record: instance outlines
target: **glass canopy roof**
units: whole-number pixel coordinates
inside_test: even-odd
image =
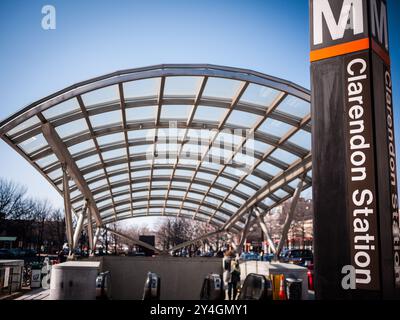
[[[134,217],[153,216],[174,216],[192,218],[223,228],[236,216],[231,228],[239,230],[244,226],[243,210],[251,203],[263,211],[268,211],[293,195],[299,176],[304,179],[303,190],[311,186],[311,153],[310,96],[308,90],[289,82],[249,70],[209,65],[161,65],[122,71],[89,80],[67,88],[32,104],[0,123],[0,137],[28,160],[63,195],[63,164],[69,174],[75,164],[78,169],[74,177],[68,181],[72,208],[75,213],[82,212],[86,199],[92,199],[103,224]],[[51,127],[50,133],[44,129],[45,124]]]

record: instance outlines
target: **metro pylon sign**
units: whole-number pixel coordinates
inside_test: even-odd
[[[382,0],[310,0],[310,47],[312,97],[313,161],[313,182],[316,289],[317,298],[398,298],[400,290],[400,242],[395,144],[394,140],[392,90],[390,67],[387,15],[387,2]]]

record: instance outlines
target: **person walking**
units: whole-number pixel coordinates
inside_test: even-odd
[[[230,296],[231,298],[232,296],[232,300],[236,300],[237,297],[238,287],[240,283],[240,273],[241,275],[239,261],[240,260],[236,259],[232,261],[230,282],[228,286],[228,292],[229,300],[231,300]]]
[[[233,251],[229,250],[229,249],[225,251],[224,256],[222,261],[223,267],[223,282],[225,290],[227,290],[228,295],[228,299],[231,300],[231,294],[230,296],[229,291],[231,280],[231,273],[232,261],[234,257]]]

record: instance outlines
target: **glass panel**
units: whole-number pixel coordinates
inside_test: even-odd
[[[114,101],[119,101],[118,85],[114,85],[112,86],[111,86],[92,91],[82,95],[82,98],[84,103],[86,107],[98,104],[103,103]]]
[[[143,139],[146,141],[153,141],[154,139],[155,129],[145,129],[141,130],[137,130],[129,131],[128,134],[128,138],[129,140],[136,139]]]
[[[128,167],[126,163],[124,163],[122,164],[114,165],[110,167],[107,167],[106,169],[107,173],[109,173],[122,170],[128,170]]]
[[[63,174],[62,170],[60,169],[56,169],[58,170],[51,171],[51,172],[47,174],[50,179],[54,181],[60,178]]]
[[[288,195],[288,192],[287,192],[282,189],[278,189],[277,191],[273,193],[275,195],[280,198],[282,198]]]
[[[94,199],[96,200],[101,198],[105,196],[110,196],[110,192],[107,190],[102,192],[101,192],[94,195]]]
[[[212,181],[216,178],[216,175],[208,174],[209,173],[198,172],[195,179],[197,178],[209,181],[211,182]]]
[[[134,122],[146,120],[150,120],[155,119],[156,113],[156,106],[147,106],[145,107],[138,107],[126,109],[126,118],[128,122]]]
[[[224,197],[228,195],[228,193],[217,188],[211,188],[210,191],[212,194],[220,195],[218,196]]]
[[[171,190],[169,194],[170,196],[183,197],[185,196],[186,192],[183,191]]]
[[[239,130],[238,134],[232,134],[231,130],[227,130],[225,129],[219,133],[214,142],[213,146],[219,147],[217,146],[223,147],[224,145],[225,144],[232,145],[235,147],[243,141],[245,133],[240,130]],[[233,132],[233,133],[237,133],[238,132]],[[228,147],[229,146],[225,147],[228,148]]]
[[[219,177],[216,182],[219,184],[223,185],[223,186],[232,188],[233,187],[236,185],[236,182],[230,179],[225,178],[223,177]]]
[[[126,149],[114,149],[116,150],[105,151],[107,152],[102,152],[102,155],[104,160],[108,160],[114,158],[122,157],[126,157]]]
[[[128,173],[121,173],[123,174],[116,175],[109,178],[110,182],[113,182],[111,183],[118,181],[127,181],[129,180],[129,176]]]
[[[153,144],[148,144],[146,145],[140,145],[132,147],[129,147],[129,152],[131,155],[134,154],[136,155],[141,154],[146,154],[151,155],[153,152]]]
[[[116,110],[118,111],[113,111],[90,116],[90,121],[92,125],[93,128],[95,128],[107,125],[114,124],[121,124],[122,120],[122,114],[120,110]]]
[[[79,168],[82,168],[93,164],[101,162],[100,161],[100,159],[98,155],[96,154],[82,159],[77,161],[76,162]]]
[[[233,153],[233,151],[229,149],[221,149],[214,147],[212,147],[209,151],[207,157],[207,161],[212,162],[218,164],[226,164],[231,157]]]
[[[278,148],[278,149],[269,156],[284,162],[285,163],[290,164],[300,158],[291,153],[284,150]]]
[[[95,145],[92,139],[88,140],[87,140],[81,143],[76,144],[69,147],[68,148],[68,149],[72,156],[84,151],[89,151],[95,149]]]
[[[189,185],[189,183],[187,182],[173,181],[172,184],[172,186],[176,187],[187,188]]]
[[[232,195],[229,196],[228,199],[238,204],[239,205],[241,205],[246,201],[241,198],[232,194]]]
[[[42,112],[46,119],[51,119],[67,113],[80,110],[80,107],[76,98],[72,98],[48,109]]]
[[[256,151],[260,153],[265,154],[272,146],[270,145],[257,140],[249,139],[244,145],[246,149],[250,151],[251,154],[252,150]]]
[[[193,183],[191,187],[191,188],[196,189],[200,191],[207,191],[208,189],[208,187],[203,185]]]
[[[227,166],[224,170],[224,173],[228,174],[233,175],[233,176],[238,178],[243,176],[243,175],[247,173],[243,171],[239,168]]]
[[[204,196],[196,193],[189,192],[188,194],[188,198],[196,199],[198,200],[202,200]]]
[[[99,187],[103,186],[107,186],[107,181],[106,179],[102,179],[104,180],[97,181],[93,183],[89,184],[89,188],[92,190],[93,190]]]
[[[243,82],[235,80],[220,78],[209,78],[202,96],[207,97],[214,97],[227,99],[232,100],[235,94],[237,94],[239,88],[242,83]]]
[[[125,192],[123,191],[127,192],[129,191],[129,187],[128,185],[125,185],[121,186],[112,188],[113,195],[115,193],[121,192]]]
[[[194,118],[195,121],[200,121],[202,120],[215,122],[219,122],[219,119],[221,119],[223,115],[226,111],[228,109],[215,107],[207,106],[203,106],[201,105],[197,107],[197,109]]]
[[[265,172],[271,175],[271,176],[275,176],[276,175],[282,171],[281,169],[267,162],[263,161],[257,167],[257,169]]]
[[[101,174],[104,174],[104,170],[102,169],[98,169],[98,170],[90,172],[84,175],[84,178],[87,180],[91,178],[95,177]]]
[[[85,120],[83,119],[79,119],[59,126],[55,128],[60,137],[62,138],[74,135],[81,132],[85,132],[89,131],[89,129]]]
[[[295,144],[300,146],[306,149],[311,150],[311,134],[308,132],[304,130],[300,130],[292,136],[288,141]]]
[[[49,165],[57,162],[58,160],[58,159],[54,154],[50,154],[52,155],[47,156],[36,161],[36,164],[43,168]]]
[[[195,96],[198,90],[201,82],[200,81],[204,78],[200,77],[176,76],[171,77],[167,77],[165,82],[164,91],[164,96],[172,96],[170,95],[179,96],[183,95],[188,96]]]
[[[7,132],[7,135],[11,136],[32,126],[36,125],[40,123],[40,120],[35,116],[32,117],[18,125],[14,128]]]
[[[269,107],[272,103],[277,97],[279,93],[277,90],[256,84],[251,83],[247,88],[240,100],[240,102],[245,102],[260,105],[264,107]]]
[[[157,96],[160,84],[160,78],[152,78],[150,79],[137,80],[135,81],[127,82],[123,84],[125,100],[133,98],[149,96]]]
[[[191,177],[193,175],[193,171],[189,170],[187,170],[177,169],[175,172],[175,176],[180,176]]]
[[[133,196],[136,198],[147,198],[148,194],[148,193],[147,189],[146,191],[141,191],[133,193]]]
[[[275,204],[275,201],[274,201],[270,198],[267,197],[267,198],[262,201],[265,205],[269,206],[273,206],[271,205]]]
[[[100,136],[96,138],[98,143],[100,147],[105,145],[108,144],[120,142],[124,142],[125,141],[124,134],[120,132],[121,133],[117,133],[101,136]]]
[[[254,183],[260,187],[264,186],[266,183],[266,181],[254,175],[248,175],[250,176],[246,177],[245,181],[249,181],[253,183]]]
[[[258,130],[267,134],[273,135],[277,137],[281,137],[291,129],[293,128],[292,126],[283,122],[275,120],[276,119],[267,118],[263,123],[258,129]]]
[[[162,120],[169,119],[187,119],[192,106],[184,105],[163,105],[161,111],[161,118]]]
[[[211,169],[215,171],[219,171],[222,167],[222,165],[214,163],[208,162],[203,162],[201,166],[201,168],[207,168]]]
[[[139,171],[131,173],[132,178],[145,177],[150,175],[150,170],[141,170],[143,171]]]
[[[111,205],[112,201],[111,199],[107,199],[102,201],[101,201],[97,203],[97,206],[100,208],[105,207]]]
[[[22,148],[24,152],[29,154],[42,148],[46,146],[47,144],[47,142],[42,134],[39,134],[26,140],[19,144],[18,146]]]
[[[295,179],[289,183],[288,184],[289,186],[293,188],[297,188],[298,184],[300,181],[300,180],[301,179],[297,178]]]
[[[243,168],[243,169],[248,168],[249,168],[255,165],[256,161],[256,159],[250,155],[249,155],[242,153],[237,153],[233,159],[234,163]]]
[[[278,110],[286,113],[292,115],[302,118],[308,114],[310,113],[310,103],[303,100],[299,98],[292,96],[288,96],[280,103],[277,109]]]
[[[222,204],[222,208],[223,208],[233,213],[235,213],[236,212],[238,208],[225,202],[225,203]]]
[[[237,186],[236,190],[240,191],[247,195],[247,196],[251,196],[257,191],[253,189],[242,184],[241,184]]]
[[[163,198],[166,194],[166,190],[152,190],[151,192],[151,196],[163,196]],[[171,195],[172,190],[170,193]]]
[[[172,175],[173,170],[171,169],[156,169],[154,170],[153,171],[153,176],[168,176]]]
[[[149,186],[148,182],[143,182],[139,183],[133,183],[132,186],[134,190],[142,189],[143,188],[147,188],[147,190]],[[161,183],[159,181],[157,182],[153,182],[152,184],[153,186],[159,184],[157,183]],[[166,182],[161,182],[164,183]]]

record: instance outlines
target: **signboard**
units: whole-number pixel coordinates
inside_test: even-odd
[[[310,0],[310,48],[312,95],[313,165],[313,183],[316,289],[317,298],[391,298],[400,297],[400,241],[393,111],[387,19],[387,5],[385,0]]]

